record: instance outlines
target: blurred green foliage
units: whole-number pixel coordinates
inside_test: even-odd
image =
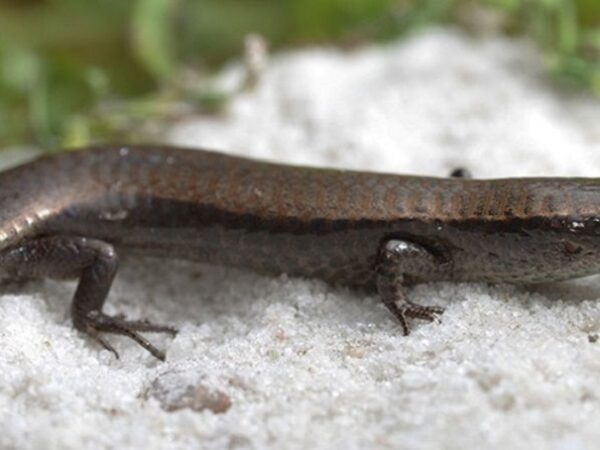
[[[173,104],[184,105],[183,111],[217,111],[227,99],[227,94],[210,89],[209,74],[228,58],[241,56],[245,34],[257,31],[269,41],[272,49],[331,41],[346,46],[396,37],[421,27],[438,23],[452,23],[474,31],[493,27],[509,34],[526,34],[543,49],[550,72],[568,84],[600,94],[600,0],[129,0],[0,0],[0,147],[15,143],[34,143],[50,148],[82,144],[102,138],[137,140],[151,140],[157,132],[142,126],[150,117],[166,121],[173,116]]]

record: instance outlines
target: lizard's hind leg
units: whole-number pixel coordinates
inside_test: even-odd
[[[40,278],[45,277],[62,279],[75,278],[79,279],[71,308],[71,315],[75,328],[89,335],[118,358],[118,352],[101,334],[117,334],[126,336],[136,342],[158,359],[165,360],[165,354],[137,332],[163,332],[175,335],[176,330],[169,326],[154,324],[147,321],[131,321],[119,316],[110,316],[103,313],[102,309],[118,267],[118,257],[112,246],[108,243],[99,240],[76,236],[50,236],[31,239],[13,247],[0,252],[0,269],[13,278]]]

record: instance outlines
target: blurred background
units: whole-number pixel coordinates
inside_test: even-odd
[[[39,145],[49,150],[82,145],[101,140],[138,141],[159,140],[160,127],[144,128],[148,120],[165,127],[183,115],[218,114],[225,109],[231,92],[221,92],[212,85],[211,79],[223,64],[243,57],[245,39],[251,32],[263,37],[272,52],[324,43],[350,49],[372,43],[401,38],[427,27],[443,24],[459,27],[474,35],[496,33],[528,37],[542,50],[549,78],[566,89],[600,97],[600,0],[130,0],[0,0],[0,148],[12,145]]]

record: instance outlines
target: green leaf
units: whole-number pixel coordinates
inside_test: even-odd
[[[176,63],[172,39],[177,33],[173,26],[172,13],[177,6],[178,0],[137,0],[137,4],[133,14],[132,23],[132,37],[133,51],[144,66],[156,79],[161,80],[169,78],[173,73],[176,67]]]
[[[39,77],[40,73],[40,61],[37,55],[30,51],[25,49],[5,48],[0,51],[0,61],[6,61],[6,63],[0,65],[0,84],[3,84],[7,89],[11,89],[22,94],[26,94]]]

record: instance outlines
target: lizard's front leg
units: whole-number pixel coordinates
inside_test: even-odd
[[[407,321],[408,317],[432,321],[439,315],[443,313],[444,309],[440,307],[419,305],[410,301],[406,296],[407,285],[411,278],[427,279],[428,274],[439,272],[441,262],[422,246],[408,241],[393,239],[383,243],[377,257],[376,274],[377,288],[384,304],[396,317],[400,322],[405,336],[410,332]]]
[[[13,278],[40,278],[44,277],[64,279],[71,278],[79,278],[71,309],[72,322],[76,328],[92,337],[108,350],[119,356],[114,347],[101,336],[102,333],[122,334],[134,340],[158,359],[165,360],[165,355],[142,336],[138,334],[139,331],[176,333],[175,329],[168,326],[158,325],[145,321],[130,321],[120,317],[108,316],[101,311],[118,267],[118,258],[111,244],[98,240],[75,236],[53,236],[32,239],[10,248],[3,250],[0,254],[0,269]]]

